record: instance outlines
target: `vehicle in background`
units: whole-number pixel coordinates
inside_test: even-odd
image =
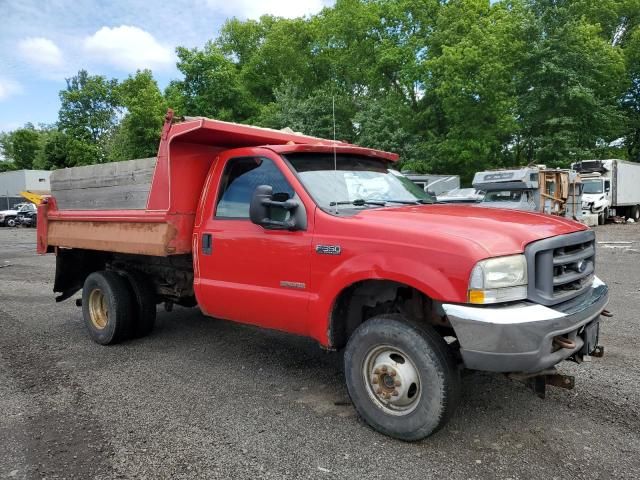
[[[0,226],[14,227],[20,224],[20,216],[24,217],[28,215],[36,213],[36,206],[32,203],[27,202],[14,205],[12,209],[0,211]]]
[[[414,183],[420,187],[426,192],[432,196],[437,196],[460,187],[460,177],[456,175],[443,175],[421,174],[406,170],[401,173],[408,178]]]
[[[582,201],[582,208],[583,214],[598,214],[598,224],[604,224],[607,218],[616,215],[634,219],[636,222],[640,221],[640,164],[616,159],[607,160],[585,160],[571,164],[572,168],[580,173],[584,187]]]
[[[533,167],[526,167],[510,170],[495,170],[476,173],[473,180],[473,186],[486,192],[480,206],[487,207],[539,212],[571,218],[576,220],[580,219],[582,212],[581,205],[582,185],[580,177],[576,172],[570,170],[548,169],[542,165]]]
[[[480,203],[484,197],[485,192],[474,188],[456,188],[452,190],[436,196],[438,203]]]
[[[30,209],[19,212],[16,218],[16,225],[27,227],[36,227],[37,223],[37,211],[35,208],[32,210]]]
[[[468,205],[441,205],[394,168],[399,156],[395,154],[317,138],[201,118],[173,124],[170,111],[163,128],[156,158],[55,170],[51,176],[52,197],[38,207],[37,252],[57,254],[54,289],[64,301],[82,290],[81,306],[85,326],[92,340],[105,345],[145,336],[153,330],[157,304],[199,307],[205,315],[314,338],[325,350],[344,350],[344,372],[348,393],[357,412],[377,431],[406,441],[420,440],[441,428],[452,415],[460,398],[461,368],[516,374],[543,395],[546,384],[571,387],[571,380],[558,374],[553,366],[566,359],[581,361],[588,355],[599,355],[599,319],[608,301],[608,287],[595,276],[595,232],[569,219]],[[118,361],[98,368],[118,370]]]

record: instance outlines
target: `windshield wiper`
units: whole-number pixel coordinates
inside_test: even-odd
[[[385,206],[386,202],[385,201],[373,200],[355,199],[353,200],[342,201],[334,202],[330,202],[329,206],[344,205],[363,206],[368,205],[381,206]]]
[[[329,204],[330,206],[343,205],[364,206],[368,205],[379,206],[385,206],[389,203],[395,203],[407,205],[415,205],[430,204],[435,203],[425,199],[407,200],[402,200],[390,199],[386,200],[380,199],[373,199],[369,200],[361,199],[356,199],[352,200],[348,200],[344,201],[332,202]]]
[[[384,202],[392,203],[396,203],[410,205],[425,204],[429,204],[434,203],[425,199],[407,200],[402,200],[391,199],[387,200],[384,200]]]

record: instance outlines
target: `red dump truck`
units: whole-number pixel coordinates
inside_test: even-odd
[[[344,350],[344,371],[349,394],[357,411],[374,429],[401,440],[418,440],[433,433],[445,424],[458,404],[461,368],[508,373],[531,382],[539,392],[548,383],[565,384],[552,367],[566,359],[580,360],[603,351],[598,344],[599,320],[608,300],[607,286],[595,276],[595,233],[575,221],[541,214],[435,203],[433,198],[395,170],[396,154],[306,136],[200,118],[173,123],[170,113],[163,129],[157,158],[60,170],[52,173],[52,196],[38,210],[37,252],[57,254],[54,290],[62,301],[82,290],[83,319],[91,338],[103,345],[146,335],[153,329],[157,304],[198,306],[205,315],[311,337],[327,350]]]

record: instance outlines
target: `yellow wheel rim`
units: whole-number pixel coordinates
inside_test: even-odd
[[[89,312],[91,321],[95,328],[102,330],[107,326],[108,320],[108,309],[106,300],[103,292],[99,289],[95,289],[91,291],[89,298]]]

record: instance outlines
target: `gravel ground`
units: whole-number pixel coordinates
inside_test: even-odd
[[[81,322],[81,312],[71,300],[56,305],[51,294],[55,257],[36,255],[34,230],[0,228],[0,268],[0,290],[0,478],[314,478],[393,479],[434,478],[640,478],[640,367],[638,311],[640,294],[640,225],[612,225],[597,228],[598,241],[626,241],[632,244],[598,244],[598,274],[610,284],[613,318],[603,321],[601,342],[607,351],[604,357],[579,366],[565,362],[560,371],[577,376],[575,390],[549,389],[546,400],[539,399],[520,384],[499,375],[476,373],[464,376],[462,402],[452,421],[432,438],[409,445],[377,434],[358,419],[348,402],[339,355],[323,353],[313,341],[203,317],[196,309],[177,309],[172,313],[160,312],[157,327],[148,338],[104,348],[90,341]]]

